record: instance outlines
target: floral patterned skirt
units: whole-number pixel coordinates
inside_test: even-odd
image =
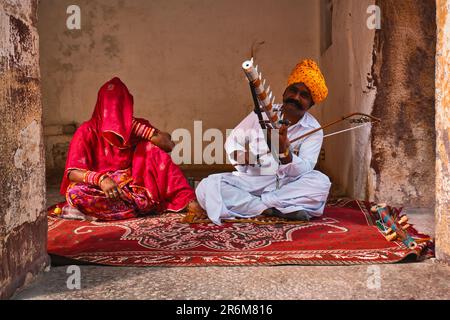
[[[67,206],[63,207],[62,212],[63,216],[67,214],[72,214],[74,209],[76,209],[85,215],[101,220],[114,220],[127,219],[151,213],[154,208],[155,210],[155,205],[145,187],[133,185],[133,179],[131,176],[131,169],[115,171],[107,173],[117,184],[122,190],[124,195],[123,198],[114,199],[108,198],[102,190],[95,186],[84,183],[71,183],[68,188],[66,194]]]

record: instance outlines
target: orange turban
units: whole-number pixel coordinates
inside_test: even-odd
[[[307,86],[311,93],[314,103],[317,104],[325,100],[328,94],[328,89],[326,85],[324,77],[320,70],[318,66],[314,61],[310,59],[306,59],[297,64],[289,77],[288,82],[288,86],[293,84],[302,82]]]

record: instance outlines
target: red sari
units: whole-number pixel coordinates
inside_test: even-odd
[[[70,145],[63,179],[60,192],[66,196],[67,204],[65,208],[69,210],[77,209],[86,215],[103,220],[115,220],[133,217],[151,212],[180,211],[187,207],[188,203],[195,199],[195,194],[178,166],[173,163],[171,157],[165,152],[150,142],[139,137],[132,131],[133,113],[133,98],[126,87],[119,78],[114,78],[102,86],[98,94],[98,98],[92,118],[80,126],[75,133]],[[73,169],[88,170],[108,174],[124,191],[125,199],[109,199],[99,187],[83,183],[74,183],[68,180],[68,172]],[[147,126],[151,126],[149,122],[143,119],[134,119]]]

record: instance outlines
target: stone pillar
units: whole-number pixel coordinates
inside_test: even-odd
[[[19,288],[27,284],[44,268],[48,265],[47,244],[47,221],[45,209],[45,163],[44,158],[39,63],[39,52],[37,26],[37,0],[0,0],[0,138],[0,293],[0,298],[4,299],[9,297]]]
[[[372,155],[371,168],[372,172],[373,200],[386,202],[392,205],[401,206],[432,207],[434,203],[435,147],[434,113],[435,97],[435,81],[434,77],[436,37],[435,18],[435,0],[377,0],[376,4],[381,8],[381,29],[377,30],[375,37],[373,75],[374,82],[377,92],[372,114],[382,119],[382,123],[372,128]]]
[[[437,30],[436,75],[436,115],[435,119],[436,135],[436,205],[435,209],[436,219],[436,255],[438,259],[450,263],[450,160],[450,69],[450,0],[436,0],[437,14]]]

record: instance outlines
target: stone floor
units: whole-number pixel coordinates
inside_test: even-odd
[[[424,262],[369,266],[287,266],[265,267],[205,267],[165,268],[161,267],[133,268],[81,266],[81,289],[68,290],[67,281],[71,274],[66,273],[67,267],[52,268],[42,275],[28,287],[17,294],[13,299],[186,299],[190,300],[217,299],[347,299],[450,299],[450,266],[439,263],[434,258]],[[420,208],[405,208],[406,212],[419,231],[433,235],[434,217],[432,209]],[[50,188],[48,194],[48,204],[52,204],[60,199],[55,188]],[[379,282],[373,281],[376,274],[379,274]]]

